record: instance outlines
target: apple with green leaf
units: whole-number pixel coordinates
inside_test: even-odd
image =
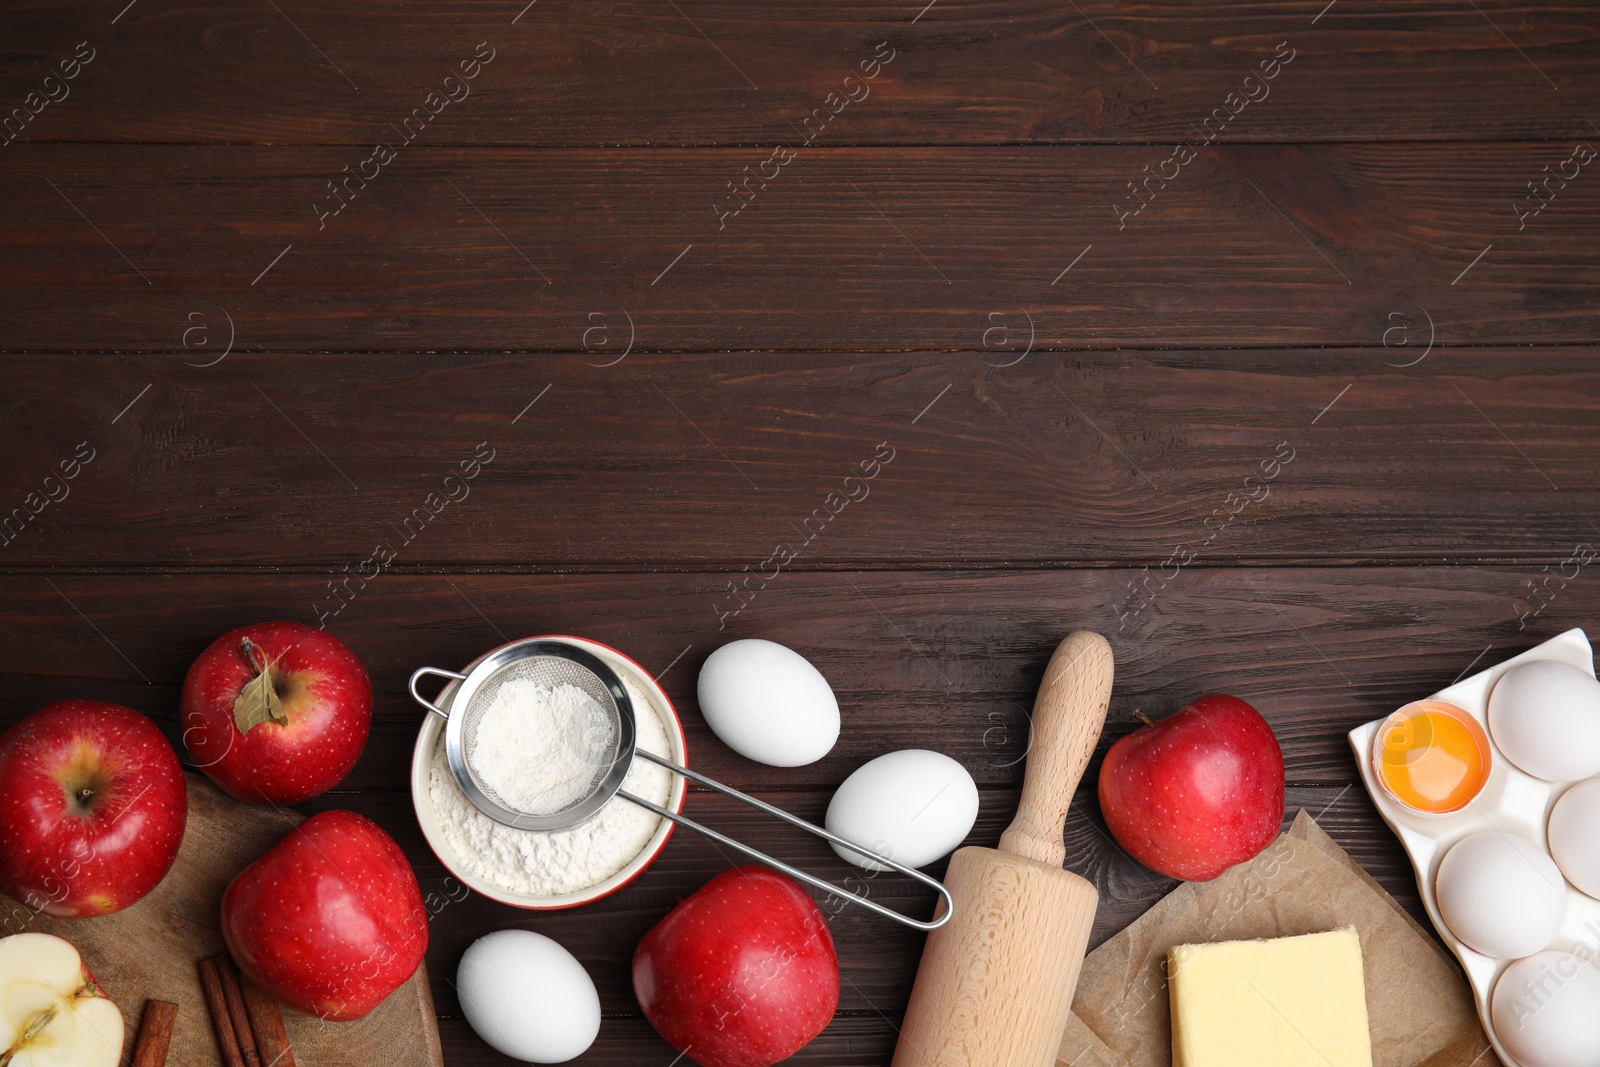
[[[180,699],[183,742],[193,762],[229,795],[248,803],[293,805],[320,795],[339,783],[358,761],[370,730],[372,691],[366,670],[347,646],[327,632],[295,622],[267,622],[239,628],[221,636],[198,657],[187,674]]]

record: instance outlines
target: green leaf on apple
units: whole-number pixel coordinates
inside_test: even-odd
[[[255,726],[269,721],[281,726],[288,726],[289,720],[275,686],[272,669],[268,667],[262,670],[243,686],[233,705],[235,725],[241,733],[246,733]]]

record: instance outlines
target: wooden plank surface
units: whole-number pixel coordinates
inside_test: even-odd
[[[1442,344],[1592,342],[1600,335],[1600,265],[1591,253],[1600,237],[1600,181],[1587,181],[1566,140],[1517,144],[1212,145],[1181,167],[1169,145],[806,149],[781,169],[750,149],[405,149],[387,166],[329,190],[371,150],[309,146],[9,145],[0,178],[0,238],[20,253],[0,261],[0,346],[10,350],[187,351],[195,364],[210,361],[228,336],[236,351],[581,351],[599,365],[633,351],[964,349],[1004,364],[1030,349],[1130,346],[1374,345],[1404,319]],[[1539,202],[1525,186],[1564,167],[1578,177],[1541,187]]]
[[[1511,559],[1558,565],[1578,542],[1600,537],[1600,439],[1593,430],[1600,371],[1594,347],[1548,349],[1533,363],[1524,349],[1425,351],[1426,324],[1417,319],[1411,345],[1340,352],[1114,352],[1065,357],[1034,354],[1006,368],[973,353],[815,359],[782,356],[629,359],[607,368],[581,358],[231,356],[212,368],[194,368],[199,356],[13,358],[7,365],[10,464],[0,485],[13,516],[0,567],[294,566],[360,577],[379,542],[394,548],[391,572],[469,565],[486,569],[698,567],[709,572],[686,596],[706,622],[754,594],[776,543],[799,549],[786,571],[898,561],[965,566],[1133,563],[1169,573],[1185,557],[1198,564]],[[85,442],[93,455],[58,502],[24,504]],[[336,608],[354,587],[294,598],[298,615]],[[465,463],[479,472],[467,485],[443,480]]]
[[[984,786],[974,842],[993,843],[1014,809],[1027,706],[1056,633],[1103,618],[1102,594],[1122,587],[1128,572],[1075,570],[1061,573],[885,572],[802,574],[738,620],[725,636],[763,635],[803,650],[838,690],[846,719],[839,746],[819,764],[780,772],[729,753],[705,728],[692,693],[696,668],[722,636],[662,586],[695,590],[704,575],[398,576],[351,605],[334,627],[374,671],[376,724],[366,754],[344,789],[305,807],[358,809],[389,829],[413,858],[425,891],[445,902],[434,919],[429,964],[439,1010],[451,1015],[454,964],[470,940],[508,922],[547,933],[574,948],[595,975],[608,1014],[631,1013],[626,962],[639,935],[727,860],[711,842],[683,833],[639,883],[603,902],[567,913],[531,917],[465,894],[422,843],[404,786],[419,714],[403,693],[403,677],[423,661],[457,665],[502,638],[552,630],[577,632],[615,643],[656,670],[684,718],[695,765],[813,819],[821,816],[832,787],[857,765],[891,747],[931,743],[961,760]],[[1528,572],[1509,567],[1194,569],[1137,619],[1138,630],[1111,634],[1120,672],[1104,746],[1134,727],[1134,710],[1164,714],[1203,690],[1246,695],[1268,716],[1285,750],[1292,811],[1305,806],[1392,892],[1420,917],[1411,873],[1391,836],[1357,789],[1344,731],[1597,614],[1600,588],[1578,578],[1520,631],[1511,597]],[[224,624],[308,600],[309,576],[185,574],[81,577],[0,579],[7,611],[0,619],[0,674],[7,682],[0,714],[13,720],[43,700],[70,694],[126,701],[176,732],[175,689],[188,662]],[[917,937],[851,909],[832,919],[847,974],[844,1012],[898,1017],[919,950]],[[1174,884],[1132,863],[1107,838],[1089,787],[1084,787],[1068,821],[1069,867],[1095,881],[1103,896],[1095,943],[1121,928]],[[688,811],[842,881],[848,870],[817,842],[698,790]],[[913,912],[931,905],[925,891],[887,880],[872,887],[876,898]],[[826,1043],[801,1062],[830,1062]]]
[[[1027,712],[1053,645],[1072,628],[1098,629],[1111,640],[1119,671],[1101,749],[1137,725],[1133,713],[1168,714],[1205,691],[1234,692],[1259,705],[1285,746],[1289,780],[1306,784],[1349,783],[1354,770],[1344,735],[1350,729],[1449,684],[1472,666],[1506,658],[1600,613],[1600,588],[1589,565],[1564,584],[1556,567],[1188,568],[1133,612],[1125,599],[1134,571],[1095,568],[1058,571],[873,571],[786,574],[722,630],[710,604],[723,576],[696,572],[653,575],[384,575],[327,624],[367,664],[375,689],[375,721],[367,750],[344,787],[403,791],[422,712],[406,693],[406,678],[423,664],[454,669],[506,640],[549,633],[574,633],[613,645],[652,671],[681,712],[695,766],[756,788],[831,789],[859,764],[913,738],[934,738],[985,786],[1020,786]],[[0,711],[13,720],[50,700],[72,696],[120,701],[156,717],[177,741],[176,696],[189,664],[218,634],[250,620],[289,618],[312,625],[326,577],[283,573],[222,574],[185,572],[169,575],[0,576]],[[694,682],[705,657],[726,640],[759,636],[797,648],[819,667],[839,695],[845,726],[838,746],[818,763],[784,770],[760,766],[735,755],[714,738],[699,715]]]
[[[1600,22],[1582,1],[1297,0],[1294,4],[1000,0],[846,3],[296,0],[259,4],[20,0],[0,18],[0,664],[0,729],[54,698],[98,696],[148,712],[172,734],[182,673],[216,634],[254,618],[323,622],[366,661],[376,688],[372,742],[341,789],[302,808],[361,810],[396,836],[436,903],[427,966],[449,1067],[500,1067],[462,1018],[452,982],[463,949],[484,932],[513,925],[556,936],[595,976],[606,1021],[584,1064],[674,1063],[631,997],[627,961],[640,934],[729,862],[707,841],[683,832],[638,882],[608,900],[563,914],[526,914],[465,894],[422,842],[406,786],[419,712],[403,689],[417,665],[456,667],[506,638],[562,630],[613,643],[656,673],[681,712],[697,767],[815,819],[852,768],[897,747],[940,747],[981,785],[975,842],[994,844],[1017,799],[1028,707],[1054,642],[1080,625],[1111,637],[1119,673],[1102,745],[1207,690],[1239,693],[1267,715],[1285,751],[1290,795],[1419,919],[1413,872],[1357,783],[1347,729],[1600,614],[1591,556],[1599,538],[1600,187],[1582,154],[1600,146]],[[837,749],[809,768],[766,769],[721,746],[699,717],[694,676],[715,646],[745,635],[789,643],[817,663],[839,693],[845,726]],[[839,1016],[793,1063],[880,1067],[889,1059],[920,941],[876,918],[829,907],[845,976]],[[1068,815],[1068,865],[1102,890],[1094,944],[1120,930],[1173,885],[1130,860],[1108,837],[1089,784]],[[688,810],[837,880],[848,872],[826,847],[696,789]],[[875,897],[915,913],[932,902],[902,882],[874,880]],[[804,549],[774,574],[767,562],[780,542]]]
[[[783,1063],[796,1067],[827,1065],[834,1067],[881,1067],[889,1062],[897,1035],[898,1017],[871,1012],[864,1014],[838,1014],[828,1028],[801,1052]],[[576,1062],[588,1067],[635,1067],[670,1063],[676,1053],[641,1017],[606,1018],[594,1047]],[[446,1018],[439,1021],[447,1064],[481,1064],[506,1067],[517,1062],[485,1050],[485,1046],[472,1032],[463,1018]]]
[[[1287,4],[1011,0],[927,0],[763,4],[758,15],[742,0],[700,0],[687,4],[498,0],[403,6],[376,0],[294,0],[274,5],[138,4],[118,17],[119,4],[30,0],[7,4],[0,26],[8,54],[31,59],[0,81],[6,99],[37,89],[48,64],[87,39],[96,56],[63,99],[25,127],[28,140],[319,143],[366,144],[411,111],[484,41],[495,51],[468,94],[442,111],[432,137],[440,144],[770,144],[780,140],[886,40],[897,54],[869,96],[843,114],[834,138],[847,143],[983,143],[1081,140],[1164,141],[1183,137],[1285,41],[1295,57],[1281,84],[1226,131],[1228,140],[1262,141],[1541,138],[1589,135],[1583,121],[1600,113],[1600,86],[1592,76],[1600,45],[1592,9],[1581,0],[1561,0],[1530,9],[1509,0],[1447,6],[1413,0],[1302,0]]]
[[[375,817],[407,847],[427,890],[453,902],[435,918],[430,969],[441,1012],[451,1013],[449,985],[460,950],[483,931],[509,924],[543,930],[577,949],[600,983],[608,1016],[604,1039],[587,1062],[622,1063],[660,1050],[630,1006],[625,964],[638,933],[726,862],[708,843],[682,834],[642,882],[606,902],[564,915],[528,917],[480,900],[462,899],[423,845],[402,786],[419,713],[402,694],[403,677],[422,661],[456,665],[504,637],[545,630],[575,631],[615,643],[657,671],[685,717],[696,764],[815,818],[830,790],[855,765],[889,748],[932,743],[960,758],[985,785],[976,840],[996,840],[1014,802],[1025,708],[1053,640],[1063,629],[1088,624],[1111,632],[1121,667],[1108,740],[1132,728],[1133,710],[1167,711],[1204,689],[1241,692],[1268,714],[1286,750],[1294,803],[1311,809],[1374,875],[1416,911],[1410,871],[1354,781],[1343,730],[1595,615],[1597,587],[1549,566],[1185,567],[1116,633],[1112,624],[1128,611],[1129,569],[889,570],[870,568],[789,573],[720,631],[710,596],[727,577],[721,572],[503,574],[499,573],[389,574],[351,601],[330,623],[372,669],[378,696],[374,738],[345,791],[307,807],[350,807]],[[0,721],[12,721],[47,700],[75,694],[123,701],[173,727],[177,685],[189,661],[218,631],[245,619],[287,614],[312,620],[330,574],[249,568],[238,573],[188,566],[165,573],[65,570],[0,577],[6,609],[0,616]],[[693,674],[706,653],[726,636],[776,638],[804,651],[834,680],[847,715],[841,747],[819,764],[786,772],[760,768],[723,749],[700,723],[693,698]],[[840,1018],[798,1063],[881,1062],[917,956],[916,939],[846,912],[834,921],[851,987]],[[1068,843],[1074,869],[1093,878],[1105,893],[1096,941],[1125,925],[1171,885],[1128,861],[1107,841],[1087,789],[1073,810]],[[690,810],[836,875],[843,869],[816,845],[697,792]],[[448,1062],[485,1062],[459,1021],[443,1030]],[[910,909],[929,903],[902,889],[881,898]],[[1526,584],[1550,577],[1543,611]]]

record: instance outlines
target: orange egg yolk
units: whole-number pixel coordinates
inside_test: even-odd
[[[1490,770],[1490,747],[1484,729],[1462,709],[1443,701],[1420,701],[1395,711],[1379,728],[1374,761],[1382,784],[1397,801],[1419,812],[1442,814],[1457,811],[1466,806],[1483,788]]]

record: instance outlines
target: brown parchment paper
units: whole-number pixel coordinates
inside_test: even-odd
[[[1210,882],[1183,884],[1086,958],[1058,1058],[1058,1067],[1170,1067],[1171,1035],[1165,964],[1168,948],[1179,944],[1298,935],[1354,926],[1361,940],[1374,1067],[1501,1067],[1480,1026],[1469,987],[1450,956],[1302,810],[1289,830],[1259,856]]]

